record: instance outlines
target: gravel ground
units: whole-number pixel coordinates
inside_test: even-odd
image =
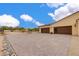
[[[0,56],[4,55],[3,54],[2,49],[3,51],[3,43],[2,43],[4,38],[0,33]]]
[[[3,48],[2,53],[3,51],[3,56],[16,56],[16,54],[12,46],[9,41],[10,40],[7,40],[4,36],[3,43]]]
[[[15,56],[16,54],[9,41],[6,39],[4,34],[2,34],[4,35],[0,34],[0,56]]]
[[[64,56],[69,55],[69,51],[72,49],[68,48],[72,46],[70,46],[71,44],[71,40],[74,39],[73,36],[69,35],[61,35],[57,34],[59,35],[55,34],[48,34],[34,33],[36,32],[32,33],[27,33],[13,32],[9,32],[7,33],[6,34],[6,39],[9,40],[13,47],[15,51],[18,56]],[[78,40],[79,38],[79,37],[77,38]]]

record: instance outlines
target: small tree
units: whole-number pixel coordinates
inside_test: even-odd
[[[0,29],[0,34],[4,34],[4,28],[2,26]]]
[[[39,29],[37,28],[28,28],[29,31],[39,31]]]
[[[18,28],[21,32],[25,32],[25,28],[21,27],[19,28]]]

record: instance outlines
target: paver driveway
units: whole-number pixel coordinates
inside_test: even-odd
[[[79,38],[79,37],[68,35],[61,35],[57,34],[59,35],[55,34],[48,34],[34,33],[36,32],[32,33],[27,33],[13,32],[9,32],[8,34],[7,32],[6,38],[9,40],[13,47],[16,52],[17,55],[22,56],[52,56],[59,55],[57,56],[61,55],[61,56],[65,55],[63,56],[71,54],[72,55],[74,54],[70,52],[71,50],[72,47],[73,49],[73,46],[71,46],[72,42],[72,40],[75,40],[73,39],[78,40]]]

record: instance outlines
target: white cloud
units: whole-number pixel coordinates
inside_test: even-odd
[[[44,25],[45,24],[38,22],[40,21],[33,20],[32,22],[38,26]]]
[[[70,3],[66,4],[66,5],[61,7],[57,9],[56,9],[54,13],[48,13],[48,15],[55,19],[57,21],[73,13],[77,11],[79,11],[79,4],[74,4],[76,3],[71,4],[73,3]]]
[[[24,14],[22,16],[21,14],[21,19],[23,19],[25,21],[32,21],[33,19],[31,16]]]
[[[47,3],[47,5],[48,7],[53,8],[53,7],[58,8],[60,6],[64,5],[64,3]]]
[[[39,6],[42,7],[46,5],[44,3]]]
[[[43,24],[38,21],[37,21],[30,16],[26,14],[24,14],[19,17],[25,21],[28,21],[33,23],[38,26],[45,25]]]
[[[50,16],[55,20],[56,19],[54,14],[52,13],[48,13],[49,17]]]
[[[5,15],[0,15],[0,26],[6,26],[11,27],[15,27],[19,26],[19,21],[17,19],[10,15],[4,14]]]

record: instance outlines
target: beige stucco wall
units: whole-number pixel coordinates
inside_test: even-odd
[[[73,24],[72,29],[72,35],[78,35],[78,27],[75,27]]]
[[[41,33],[41,28],[39,28],[39,32]]]
[[[50,26],[50,34],[51,32],[54,33],[54,27]]]

